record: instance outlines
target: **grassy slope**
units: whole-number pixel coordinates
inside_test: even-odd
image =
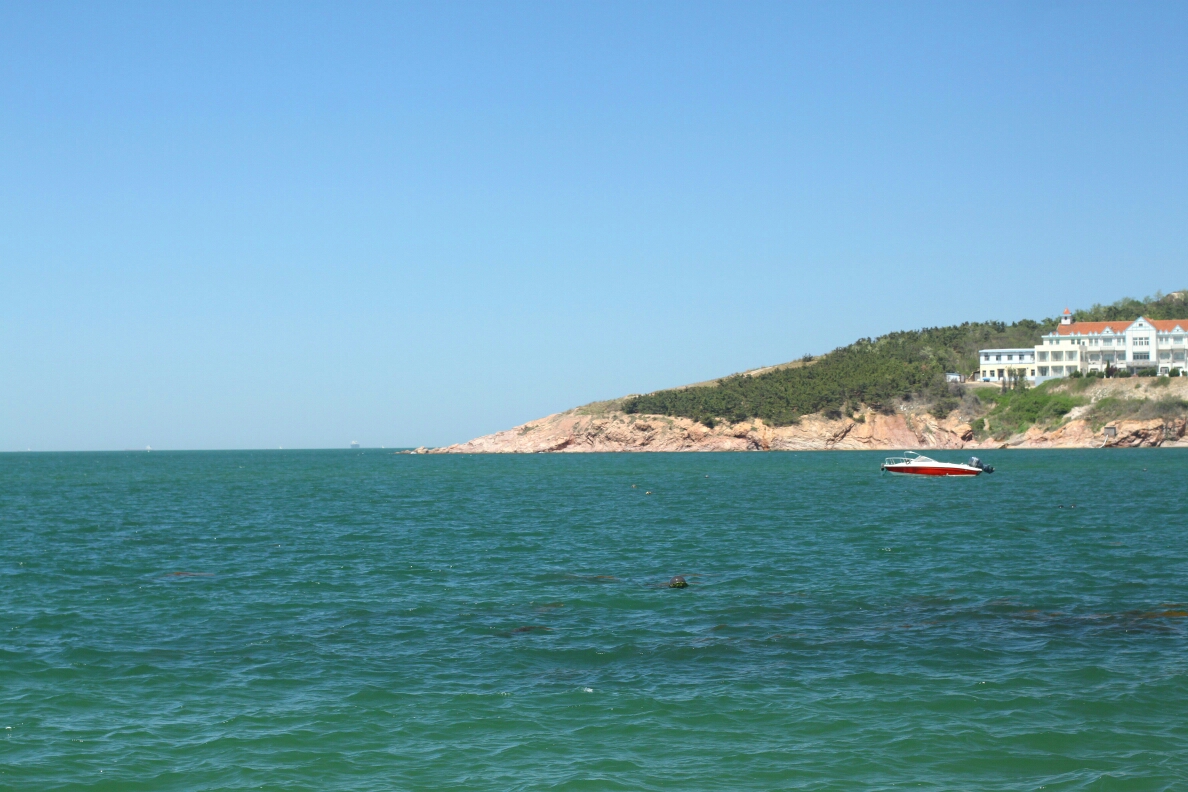
[[[1046,429],[1058,424],[1076,407],[1090,403],[1083,393],[1102,381],[1094,378],[1048,380],[1037,388],[1001,392],[987,389],[980,394],[981,398],[991,403],[992,407],[985,418],[973,422],[973,427],[980,439],[989,436],[1003,440],[1036,424]],[[1115,396],[1100,397],[1083,416],[1095,431],[1111,421],[1160,419],[1167,420],[1188,418],[1188,401],[1172,394],[1161,395],[1157,392],[1171,384],[1165,376],[1152,381],[1151,391],[1134,398]]]
[[[991,434],[998,439],[1003,439],[1037,424],[1045,428],[1057,423],[1076,407],[1087,402],[1083,397],[1065,392],[1054,392],[1054,388],[1060,384],[1061,380],[1051,380],[1033,389],[1011,390],[1001,392],[989,391],[981,396],[994,404],[986,418],[974,422],[973,427],[979,437]]]
[[[898,332],[875,339],[864,339],[823,356],[811,366],[781,369],[755,375],[737,375],[719,380],[716,384],[681,388],[625,398],[621,404],[625,412],[683,416],[712,425],[717,420],[739,421],[760,418],[770,425],[789,425],[804,415],[818,412],[839,413],[862,404],[881,410],[902,399],[924,398],[934,403],[938,415],[955,408],[958,402],[943,378],[946,371],[972,372],[978,369],[977,350],[981,348],[1033,346],[1057,324],[1055,319],[1040,321],[1023,320],[1009,325],[1002,323],[967,323],[957,326]],[[1109,306],[1098,305],[1074,315],[1079,320],[1123,320],[1145,315],[1151,318],[1188,318],[1188,302],[1182,292],[1166,297],[1158,296],[1139,301],[1127,298]],[[1022,421],[1034,411],[1036,420],[1042,420],[1045,407],[1021,403],[1011,411]]]

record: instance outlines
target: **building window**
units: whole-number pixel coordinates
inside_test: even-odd
[[[1040,361],[1047,361],[1049,353],[1046,351],[1040,351],[1038,354]]]
[[[1050,358],[1054,361],[1058,361],[1063,360],[1064,353],[1060,351],[1053,351]]]
[[[1039,376],[1048,376],[1049,372],[1049,368],[1046,366],[1041,366],[1038,368],[1039,372]]]
[[[995,358],[996,361],[1000,361],[1002,360],[1002,356],[1000,355],[996,355]]]
[[[1133,342],[1135,346],[1149,346],[1150,341],[1149,337],[1135,337]]]
[[[1133,353],[1132,359],[1136,361],[1143,361],[1150,360],[1150,352],[1137,352],[1137,351]]]
[[[1067,354],[1067,360],[1077,360],[1079,354],[1075,351],[1069,351]]]
[[[1036,376],[1036,372],[1034,368],[1032,369],[1031,370],[1030,375],[1031,377],[1035,377]]]

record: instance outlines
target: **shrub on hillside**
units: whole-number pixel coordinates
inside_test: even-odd
[[[1095,430],[1109,422],[1126,419],[1135,420],[1161,419],[1165,421],[1188,417],[1188,401],[1175,397],[1167,397],[1156,401],[1145,399],[1132,399],[1108,397],[1095,402],[1086,417],[1090,424]]]
[[[991,411],[990,418],[994,425],[1015,432],[1022,431],[1034,424],[1046,425],[1056,422],[1078,405],[1084,403],[1084,399],[1060,392],[1052,393],[1048,387],[1042,386],[1028,391],[1010,391],[997,395],[995,408]]]
[[[977,349],[990,346],[1011,347],[1034,345],[1042,334],[1056,325],[1054,321],[1040,323],[1027,320],[1010,325],[1002,323],[968,323],[958,326],[894,333],[875,339],[864,339],[815,359],[811,365],[777,370],[754,376],[737,375],[719,380],[716,384],[665,391],[629,398],[622,403],[625,412],[681,416],[700,421],[707,417],[735,422],[761,417],[769,426],[795,423],[801,415],[843,409],[846,404],[865,405],[882,412],[893,412],[897,403],[919,397],[932,402],[937,410],[956,405],[944,375],[945,371],[970,370],[977,365]]]
[[[960,403],[955,397],[950,396],[946,396],[937,400],[930,409],[929,412],[935,417],[943,419],[949,415],[953,410],[957,409]]]

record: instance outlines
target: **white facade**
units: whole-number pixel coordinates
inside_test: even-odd
[[[1142,317],[1132,322],[1073,322],[1067,309],[1060,325],[1052,332],[1044,336],[1035,348],[1036,382],[1069,375],[1075,372],[1106,371],[1107,367],[1135,371],[1154,368],[1159,375],[1168,375],[1175,369],[1184,370],[1188,365],[1185,354],[1188,349],[1188,320],[1150,320]]]
[[[977,378],[984,382],[1000,382],[1009,378],[1012,370],[1023,369],[1023,376],[1032,381],[1036,376],[1035,354],[1036,350],[1031,348],[980,349],[978,354],[980,368]]]

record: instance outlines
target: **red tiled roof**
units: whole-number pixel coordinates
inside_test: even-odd
[[[1124,332],[1134,322],[1128,321],[1120,322],[1076,322],[1066,325],[1058,325],[1056,329],[1057,334],[1061,336],[1074,335],[1101,334],[1107,327],[1115,334]],[[1177,326],[1184,330],[1188,330],[1188,320],[1151,320],[1143,318],[1159,332],[1173,332]]]
[[[1108,328],[1114,333],[1121,333],[1132,324],[1130,320],[1120,322],[1076,322],[1066,325],[1058,325],[1056,329],[1058,335],[1062,336],[1078,334],[1100,334]]]
[[[1148,320],[1147,321],[1156,328],[1157,331],[1164,332],[1169,332],[1174,331],[1177,326],[1183,329],[1188,329],[1188,320],[1179,319],[1165,320]]]

